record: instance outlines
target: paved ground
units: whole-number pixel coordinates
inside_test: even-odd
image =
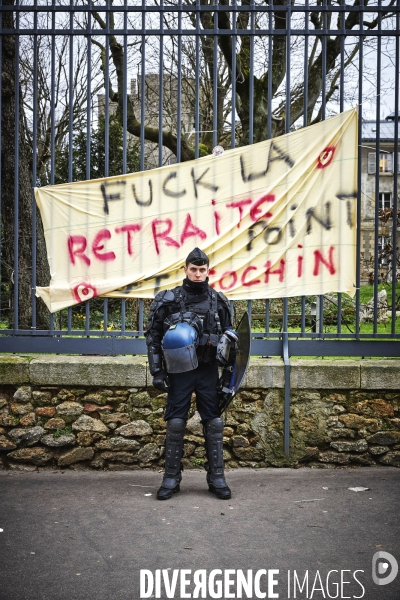
[[[247,579],[250,568],[253,584],[256,572],[265,568],[267,575],[260,574],[260,588],[268,597],[291,598],[363,598],[367,600],[400,600],[400,575],[389,585],[375,585],[372,580],[372,556],[378,551],[390,552],[400,562],[399,513],[400,505],[400,470],[392,468],[361,468],[332,470],[290,469],[236,470],[226,474],[234,494],[231,501],[216,500],[206,489],[204,471],[184,472],[183,491],[168,502],[154,500],[161,474],[150,472],[60,472],[18,473],[0,472],[0,569],[0,600],[139,600],[140,570],[165,569],[165,575],[172,578],[174,569],[191,569],[192,573],[185,576],[194,584],[193,571],[206,569],[206,598],[237,598],[236,587],[239,577],[236,573],[225,575],[234,583],[219,592],[209,579],[212,569],[242,569]],[[179,583],[184,575],[178,573],[178,585],[172,598],[192,597],[190,584],[180,592]],[[244,588],[242,597],[261,597],[256,588],[251,596]],[[368,491],[354,492],[347,489],[355,486],[368,487]],[[268,591],[268,575],[279,582]],[[295,575],[304,589],[292,586]],[[158,597],[168,598],[163,584]],[[391,567],[386,565],[386,572],[380,575],[381,579],[391,572]]]

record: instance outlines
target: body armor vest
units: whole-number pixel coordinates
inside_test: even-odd
[[[196,320],[195,315],[202,323],[202,331],[199,337],[198,345],[196,351],[199,362],[211,364],[215,362],[218,342],[222,332],[221,324],[218,313],[218,297],[216,292],[210,287],[208,291],[207,297],[197,302],[191,302],[182,286],[179,286],[173,290],[175,301],[180,307],[180,312],[172,314],[165,320],[164,325],[165,329],[175,322],[182,321],[189,322],[187,319]]]

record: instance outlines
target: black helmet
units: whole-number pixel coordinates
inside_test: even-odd
[[[196,247],[189,253],[186,259],[186,266],[189,264],[193,264],[197,266],[208,265],[209,263],[209,259],[208,257],[203,251]]]

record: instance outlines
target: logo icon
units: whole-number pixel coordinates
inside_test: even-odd
[[[396,577],[398,573],[398,563],[394,556],[387,552],[379,551],[373,555],[372,562],[372,577],[375,584],[380,585],[386,585],[391,583]]]

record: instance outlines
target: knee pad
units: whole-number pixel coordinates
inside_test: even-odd
[[[167,430],[172,433],[183,433],[185,429],[186,423],[187,422],[183,419],[179,418],[173,418],[167,421]]]
[[[218,433],[222,433],[224,428],[224,422],[222,418],[221,417],[217,417],[208,421],[207,422],[206,427],[206,431],[211,433],[212,434]]]

